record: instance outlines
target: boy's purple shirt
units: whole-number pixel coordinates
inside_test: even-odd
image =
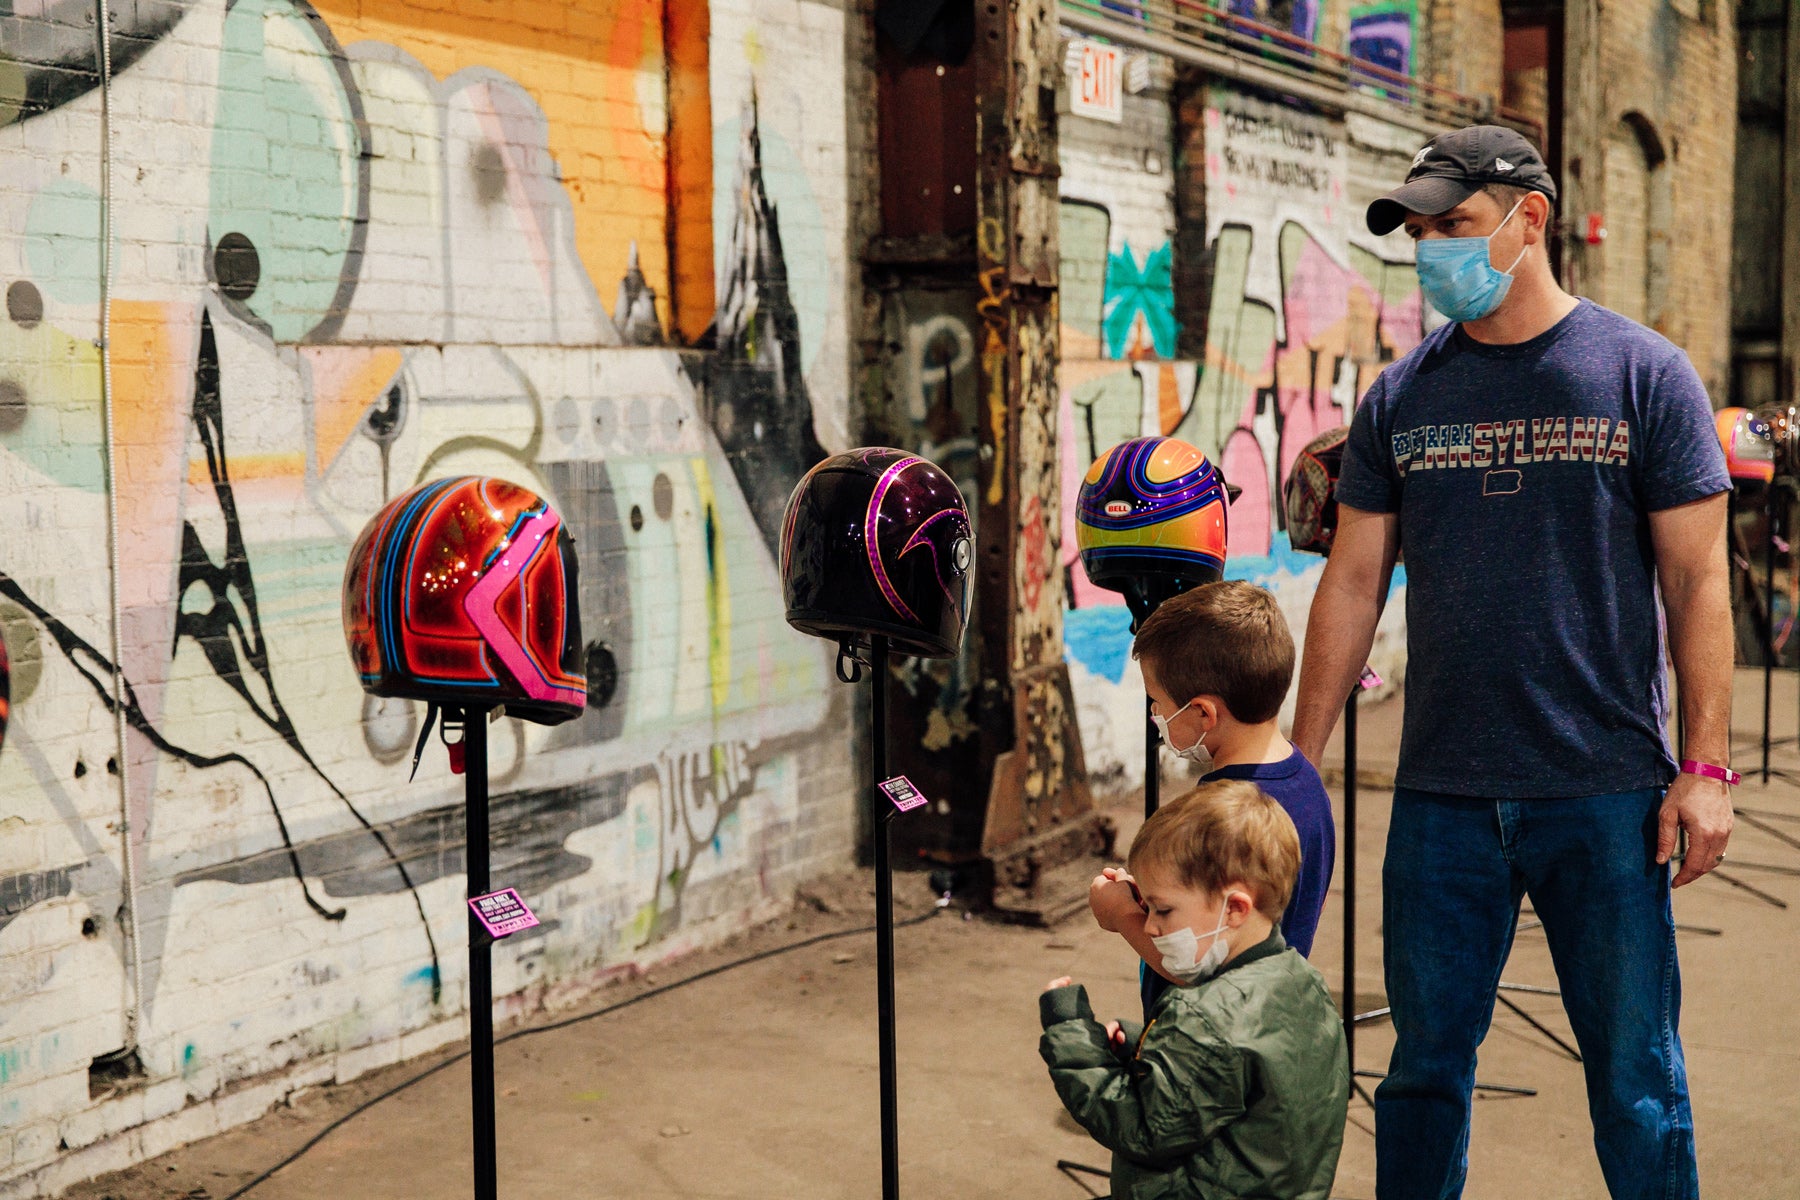
[[[1314,767],[1296,748],[1287,758],[1275,763],[1243,764],[1222,767],[1204,776],[1201,782],[1232,779],[1251,781],[1283,807],[1295,824],[1299,836],[1302,858],[1294,890],[1280,924],[1283,939],[1303,956],[1309,956],[1335,863],[1336,836],[1329,795]],[[1174,986],[1146,965],[1140,969],[1140,987],[1146,1022],[1164,988]]]

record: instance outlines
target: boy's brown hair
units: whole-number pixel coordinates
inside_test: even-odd
[[[1143,823],[1132,842],[1127,866],[1135,875],[1146,863],[1174,873],[1183,886],[1217,894],[1236,881],[1254,890],[1257,909],[1278,922],[1293,892],[1302,854],[1295,824],[1282,807],[1249,780],[1222,780],[1202,784],[1162,806]]]
[[[1220,581],[1197,587],[1166,600],[1142,623],[1132,647],[1132,655],[1149,666],[1159,683],[1179,705],[1201,695],[1218,695],[1235,721],[1257,725],[1275,719],[1288,692],[1295,664],[1294,640],[1273,596],[1265,589],[1243,581]]]

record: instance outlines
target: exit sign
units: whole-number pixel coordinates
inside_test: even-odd
[[[1122,92],[1122,63],[1119,47],[1083,40],[1076,40],[1070,58],[1075,60],[1071,92],[1071,111],[1076,115],[1118,123],[1123,121]]]

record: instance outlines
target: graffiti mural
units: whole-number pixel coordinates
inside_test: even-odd
[[[1227,9],[1233,14],[1284,30],[1304,40],[1313,41],[1317,37],[1320,0],[1230,0]]]
[[[1418,16],[1417,0],[1373,0],[1373,2],[1352,4],[1350,10],[1349,51],[1352,58],[1397,73],[1410,75],[1413,69],[1415,36]]]
[[[850,859],[849,763],[819,732],[838,720],[824,648],[786,627],[770,540],[792,483],[826,452],[815,427],[841,431],[847,386],[840,308],[823,289],[844,277],[843,102],[785,86],[756,48],[795,16],[747,2],[710,13],[694,0],[634,0],[569,23],[558,0],[527,0],[474,22],[405,0],[202,0],[121,10],[105,81],[84,7],[57,2],[0,14],[6,46],[36,48],[0,99],[0,521],[0,631],[11,654],[0,835],[0,1126],[24,1132],[2,1177],[80,1178],[82,1150],[144,1118],[102,1063],[125,1061],[179,1106],[321,1056],[359,1051],[344,1073],[455,1033],[464,985],[462,786],[435,748],[407,783],[418,707],[362,695],[343,648],[338,593],[351,538],[386,500],[421,480],[458,473],[498,474],[552,498],[577,540],[589,710],[555,729],[502,718],[491,728],[493,878],[522,892],[545,922],[497,950],[495,992],[515,1012],[715,939],[786,903],[803,875]],[[921,396],[966,380],[973,343],[947,326],[924,351]],[[711,111],[733,112],[734,155],[714,155]],[[711,44],[716,92],[696,101],[681,81],[705,80]],[[669,199],[701,191],[704,230]]]
[[[1140,259],[1127,241],[1118,253],[1108,256],[1102,322],[1108,355],[1115,359],[1172,356],[1178,327],[1175,317],[1171,274],[1172,250],[1167,241]]]
[[[1352,147],[1342,124],[1215,86],[1204,109],[1204,171],[1210,282],[1203,360],[1176,360],[1160,339],[1140,336],[1114,354],[1112,271],[1099,315],[1088,292],[1066,290],[1063,320],[1067,345],[1100,318],[1098,352],[1065,358],[1061,372],[1064,529],[1073,529],[1073,498],[1088,464],[1108,448],[1131,437],[1169,435],[1187,440],[1209,455],[1240,494],[1229,510],[1229,577],[1248,579],[1273,590],[1298,635],[1322,561],[1291,551],[1278,498],[1299,450],[1321,431],[1348,423],[1357,402],[1383,368],[1423,339],[1427,316],[1407,249],[1396,241],[1376,241],[1361,229],[1361,205],[1351,199]],[[1065,617],[1065,642],[1096,786],[1128,780],[1142,758],[1141,687],[1129,658],[1131,635],[1122,596],[1088,582],[1070,536],[1061,550],[1073,609]],[[1062,234],[1066,269],[1082,277],[1095,255],[1107,254],[1108,224],[1089,204],[1064,201]],[[1376,656],[1397,654],[1390,621]],[[1164,254],[1159,277],[1166,288],[1170,261]]]

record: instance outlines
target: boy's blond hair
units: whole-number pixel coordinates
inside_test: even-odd
[[[1132,648],[1133,657],[1144,662],[1177,705],[1202,695],[1218,695],[1233,718],[1245,724],[1261,724],[1275,719],[1288,692],[1296,661],[1293,638],[1273,596],[1265,589],[1243,581],[1221,581],[1200,586],[1165,600],[1141,625]]]
[[[1172,872],[1184,886],[1219,895],[1233,881],[1253,889],[1258,910],[1278,922],[1291,896],[1302,857],[1296,825],[1280,805],[1249,780],[1222,780],[1199,785],[1162,806],[1143,823],[1134,839],[1128,857],[1128,868],[1135,874],[1142,866],[1151,865]]]

